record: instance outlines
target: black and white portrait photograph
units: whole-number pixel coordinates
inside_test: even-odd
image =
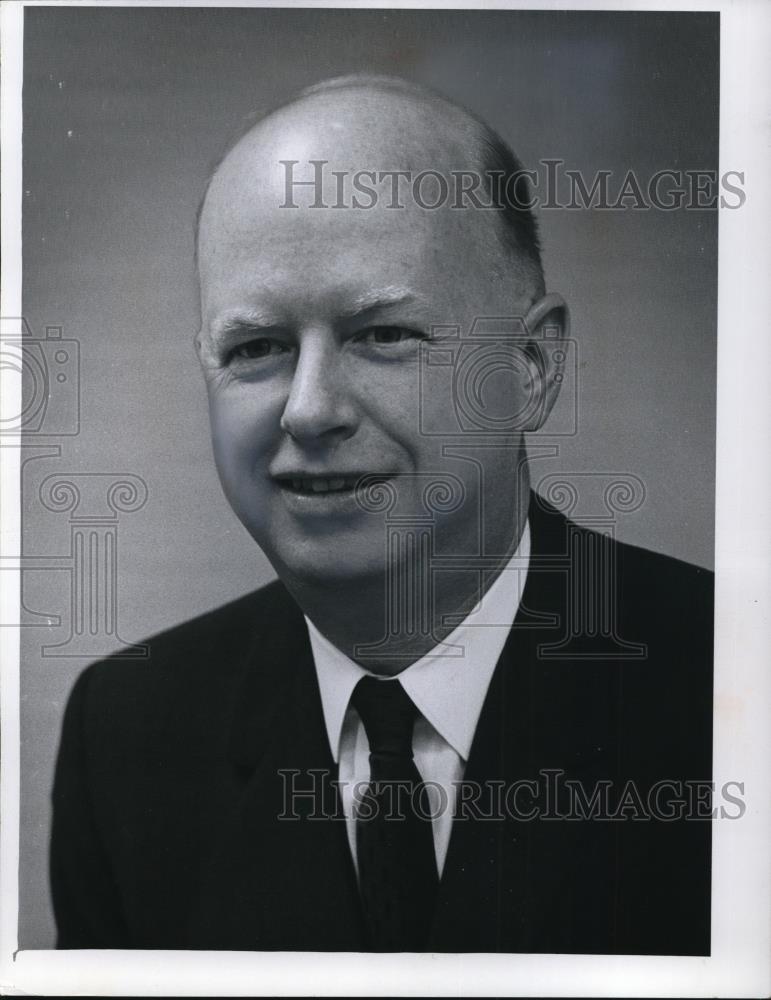
[[[3,736],[0,944],[3,989],[18,995],[461,995],[754,996],[771,990],[769,735],[769,343],[762,326],[769,300],[769,13],[762,3],[381,5],[8,3],[3,11],[2,569]]]

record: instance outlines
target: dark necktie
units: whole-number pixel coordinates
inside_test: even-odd
[[[360,890],[372,951],[425,951],[438,882],[431,821],[427,793],[413,759],[412,736],[418,710],[398,681],[383,681],[366,676],[357,684],[351,699],[363,723],[370,746],[370,782],[360,804],[357,821],[357,852]]]

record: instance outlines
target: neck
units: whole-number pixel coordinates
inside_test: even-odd
[[[463,569],[438,572],[422,562],[401,563],[364,581],[360,579],[335,581],[333,585],[284,578],[284,583],[305,613],[328,640],[345,654],[372,672],[387,676],[398,674],[442,642],[457,626],[459,619],[467,616],[491,587],[517,550],[527,518],[527,503],[519,505],[515,516],[491,550],[501,554],[481,573]]]

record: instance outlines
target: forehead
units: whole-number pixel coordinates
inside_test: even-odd
[[[275,296],[296,295],[298,286],[316,290],[376,282],[387,285],[432,285],[463,284],[464,288],[491,277],[500,266],[488,232],[461,223],[458,215],[447,210],[430,214],[411,208],[391,211],[377,207],[369,211],[322,209],[266,210],[263,204],[221,223],[200,254],[202,290],[206,296],[215,297],[254,288]]]
[[[221,308],[225,298],[251,291],[274,297],[345,287],[355,292],[368,285],[461,285],[466,288],[487,281],[502,270],[501,247],[494,237],[495,213],[466,208],[453,210],[451,197],[439,209],[424,208],[413,196],[412,180],[423,171],[437,171],[449,179],[452,171],[471,170],[469,126],[447,120],[431,121],[423,108],[410,105],[385,108],[378,101],[340,102],[328,99],[265,122],[238,144],[214,176],[202,211],[199,251],[203,303]],[[420,189],[425,203],[437,197],[436,181],[428,177]],[[375,199],[356,190],[357,180],[377,191]],[[410,177],[395,178],[394,171],[409,171]],[[317,200],[326,207],[311,207]],[[395,199],[393,184],[400,185]],[[292,181],[311,181],[307,186]]]

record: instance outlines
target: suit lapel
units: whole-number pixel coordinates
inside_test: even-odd
[[[549,809],[545,799],[548,778],[541,772],[563,770],[566,776],[586,783],[611,775],[616,752],[613,725],[613,674],[609,664],[598,672],[591,666],[542,660],[538,648],[555,641],[565,620],[567,593],[565,575],[555,570],[557,557],[566,550],[566,521],[554,512],[538,510],[536,500],[530,505],[534,552],[520,608],[488,689],[464,776],[468,806],[455,816],[430,944],[434,951],[497,951],[520,952],[580,950],[580,938],[590,924],[608,937],[608,864],[612,856],[612,831],[595,823],[526,817],[533,804],[532,791],[522,782],[537,781],[540,816]]]
[[[532,703],[530,664],[535,633],[513,628],[494,672],[480,716],[464,776],[464,803],[458,803],[439,894],[431,945],[436,951],[473,951],[526,950],[528,930],[537,915],[534,911],[543,897],[530,898],[529,868],[531,826],[507,819],[506,794],[513,781],[533,778],[533,759],[529,707]],[[529,598],[528,608],[535,611],[539,605],[529,575],[523,599]],[[523,797],[522,808],[528,803]]]
[[[224,818],[201,884],[200,903],[190,924],[193,947],[259,950],[356,950],[363,946],[357,885],[336,788],[336,769],[328,744],[316,675],[304,620],[287,596],[286,602],[275,610],[269,631],[263,638],[257,659],[266,669],[248,668],[235,700],[229,775],[233,790],[231,810]]]

